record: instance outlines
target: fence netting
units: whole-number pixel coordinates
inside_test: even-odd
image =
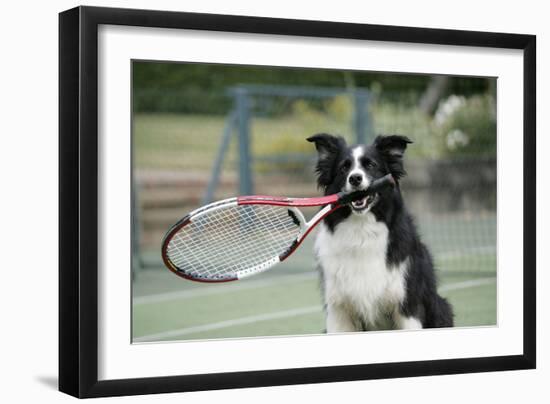
[[[375,87],[362,89],[358,98],[356,89],[325,90],[316,88],[250,87],[242,86],[246,99],[245,105],[239,103],[232,87],[219,96],[225,99],[221,109],[212,114],[183,112],[155,113],[134,111],[133,131],[135,263],[140,268],[161,268],[160,243],[165,232],[171,224],[206,201],[205,196],[211,187],[210,199],[215,200],[235,196],[242,191],[242,146],[239,141],[244,129],[248,137],[249,190],[256,194],[304,197],[319,195],[313,170],[316,157],[315,147],[304,139],[320,132],[342,135],[351,145],[363,139],[368,143],[377,134],[403,134],[413,140],[406,153],[405,163],[408,174],[402,181],[402,189],[408,208],[415,215],[422,238],[432,251],[439,270],[448,273],[466,273],[478,276],[494,275],[496,271],[496,102],[494,94],[446,95],[428,108],[422,94],[384,91]],[[305,270],[314,270],[311,242],[301,249],[294,263]],[[184,91],[170,95],[172,103],[192,102],[192,95]],[[150,91],[134,94],[140,105],[159,95]],[[218,165],[219,175],[212,175]]]

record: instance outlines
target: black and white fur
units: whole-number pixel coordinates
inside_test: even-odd
[[[437,293],[434,267],[430,253],[420,239],[412,218],[405,206],[398,183],[406,174],[403,165],[403,156],[408,143],[412,143],[407,137],[395,135],[389,136],[378,136],[372,144],[348,147],[343,138],[325,134],[318,134],[306,139],[315,144],[318,154],[317,167],[318,183],[326,195],[347,191],[367,189],[371,182],[389,173],[393,175],[397,183],[396,187],[348,205],[327,216],[320,225],[315,244],[315,250],[321,274],[323,294],[326,311],[326,329],[328,333],[339,332],[393,329],[412,329],[453,326],[453,315],[451,305]]]

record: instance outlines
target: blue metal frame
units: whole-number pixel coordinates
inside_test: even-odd
[[[353,92],[354,104],[354,112],[353,121],[356,137],[356,144],[362,144],[366,143],[369,135],[369,126],[370,122],[368,110],[369,99],[369,95],[368,91],[360,89]]]
[[[244,88],[241,87],[236,89],[235,96],[235,100],[238,117],[239,151],[239,195],[249,195],[253,194],[253,190],[252,173],[250,167],[250,139],[249,116],[250,112],[249,97],[248,91]]]
[[[368,109],[370,94],[368,90],[362,89],[355,89],[351,90],[344,88],[292,86],[264,85],[247,85],[232,86],[227,92],[233,99],[233,108],[228,116],[222,136],[222,141],[215,160],[214,165],[207,189],[202,201],[205,205],[213,200],[215,190],[219,183],[224,157],[229,147],[231,137],[234,127],[238,129],[239,195],[250,195],[254,193],[254,185],[251,164],[251,141],[250,132],[251,96],[280,96],[292,98],[328,98],[343,95],[348,95],[353,98],[354,112],[352,124],[357,143],[366,143],[370,135],[370,119]]]
[[[202,200],[203,205],[210,203],[213,199],[215,190],[219,183],[220,174],[226,152],[228,150],[233,132],[237,121],[238,116],[236,110],[232,110],[228,115],[222,135],[221,143],[215,160],[211,176],[204,196]]]

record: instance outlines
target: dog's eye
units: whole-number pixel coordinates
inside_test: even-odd
[[[342,172],[345,172],[349,170],[351,166],[351,162],[350,161],[346,161],[344,162],[343,162],[340,168]]]
[[[364,158],[362,162],[363,167],[364,167],[367,169],[371,169],[376,167],[376,163],[374,161],[367,158]]]

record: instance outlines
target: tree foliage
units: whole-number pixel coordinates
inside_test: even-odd
[[[133,91],[134,111],[139,112],[171,112],[219,114],[227,112],[231,105],[231,101],[227,94],[227,88],[241,84],[257,84],[334,87],[343,88],[358,87],[374,89],[383,97],[405,96],[417,102],[428,86],[431,77],[427,75],[332,70],[334,69],[318,69],[233,65],[190,63],[139,62],[133,62]],[[448,93],[467,95],[486,92],[488,88],[487,79],[452,77],[448,86]]]

